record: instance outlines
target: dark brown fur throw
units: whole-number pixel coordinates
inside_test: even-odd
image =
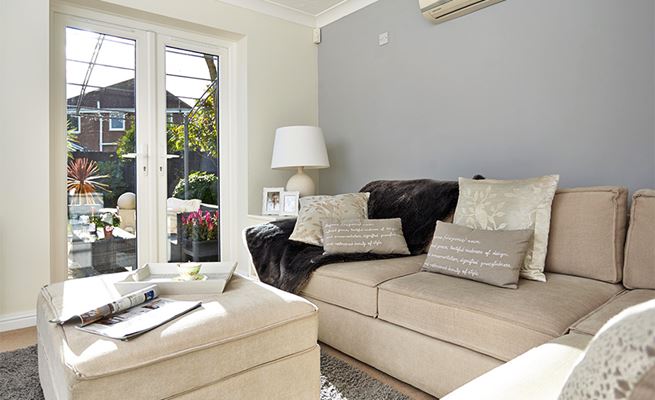
[[[411,253],[414,255],[423,253],[431,241],[436,221],[445,219],[454,212],[458,197],[458,182],[422,179],[399,181],[374,181],[361,188],[361,192],[370,192],[369,206],[369,219],[402,218],[403,232]],[[246,241],[260,280],[268,284],[293,293],[300,292],[310,277],[312,272],[321,266],[334,263],[399,257],[395,255],[356,254],[323,255],[324,248],[288,240],[295,226],[296,219],[285,219],[253,227],[246,229]],[[473,179],[484,179],[477,174]]]

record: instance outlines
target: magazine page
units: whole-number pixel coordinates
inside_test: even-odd
[[[80,314],[62,316],[57,319],[49,321],[60,325],[68,322],[79,322],[84,326],[100,320],[108,316],[121,312],[130,308],[149,301],[158,297],[158,289],[156,285],[153,285],[137,290],[126,295],[113,302],[104,305]]]
[[[182,301],[163,298],[158,298],[133,308],[104,318],[94,323],[84,326],[78,326],[77,328],[83,331],[119,340],[127,340],[160,326],[200,306],[201,301]]]

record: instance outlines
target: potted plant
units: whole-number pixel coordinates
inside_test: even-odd
[[[102,207],[103,203],[100,191],[109,192],[109,186],[100,181],[109,177],[108,175],[99,175],[97,163],[87,158],[78,158],[69,161],[67,169],[67,189],[69,196],[69,206],[77,208],[77,212],[72,214],[91,214],[98,209]]]
[[[113,228],[120,226],[121,219],[119,215],[113,212],[107,212],[100,215],[95,215],[91,216],[90,221],[91,223],[95,224],[96,228],[100,230],[103,230],[105,239],[109,239],[113,237]]]
[[[184,252],[191,257],[194,261],[218,255],[218,243],[219,213],[200,210],[188,214],[188,216],[181,218],[185,235]]]

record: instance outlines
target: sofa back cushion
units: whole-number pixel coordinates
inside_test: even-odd
[[[624,285],[631,289],[655,289],[655,190],[639,190],[633,196],[630,220],[626,243],[624,277]]]
[[[627,219],[627,189],[622,187],[588,187],[584,188],[562,189],[557,191],[552,204],[551,226],[545,271],[578,276],[614,283],[620,282],[622,278],[623,258]]]

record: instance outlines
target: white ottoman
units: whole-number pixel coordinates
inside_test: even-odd
[[[318,399],[320,390],[320,366],[317,333],[318,320],[316,307],[302,298],[238,276],[234,277],[222,295],[164,296],[172,298],[203,300],[202,307],[152,331],[127,342],[112,340],[80,331],[69,325],[63,327],[47,322],[64,309],[94,304],[117,297],[111,281],[121,279],[123,273],[99,277],[86,278],[45,286],[40,293],[37,304],[38,351],[40,379],[46,399],[161,399],[165,398],[194,399]]]

